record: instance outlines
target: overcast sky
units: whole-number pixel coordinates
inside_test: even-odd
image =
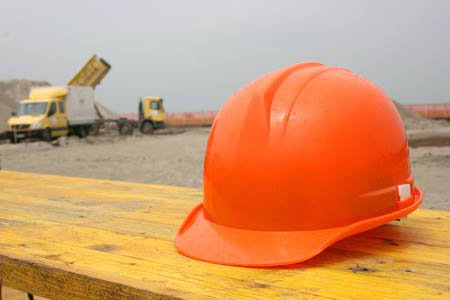
[[[450,102],[450,1],[240,1],[38,1],[0,0],[0,80],[21,79],[46,80],[55,85],[64,85],[92,54],[98,54],[112,65],[112,70],[97,89],[96,95],[99,100],[117,112],[136,112],[138,96],[155,95],[164,97],[167,111],[217,110],[231,94],[246,83],[269,71],[303,61],[317,61],[331,65],[341,66],[363,75],[378,84],[391,97],[403,103]]]

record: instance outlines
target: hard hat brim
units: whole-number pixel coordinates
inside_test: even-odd
[[[259,231],[239,229],[222,226],[211,222],[205,218],[203,204],[200,204],[193,209],[182,225],[176,237],[175,245],[182,254],[192,258],[208,262],[226,265],[257,267],[287,265],[302,262],[315,256],[336,242],[344,238],[379,226],[407,215],[417,209],[423,198],[423,192],[416,186],[411,196],[413,200],[410,205],[390,213],[361,221],[345,226],[317,230],[299,231]]]

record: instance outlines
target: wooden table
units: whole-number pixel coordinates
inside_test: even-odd
[[[0,281],[3,285],[52,299],[140,299],[144,298],[231,299],[371,299],[450,299],[450,211],[418,210],[405,221],[395,222],[339,242],[318,256],[304,263],[282,268],[253,269],[215,265],[190,259],[178,254],[173,243],[177,229],[190,209],[202,199],[202,192],[198,189],[79,178],[75,178],[4,171],[0,171]]]

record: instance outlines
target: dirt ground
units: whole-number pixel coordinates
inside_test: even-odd
[[[73,176],[162,184],[183,186],[202,187],[202,168],[204,152],[210,128],[194,128],[178,134],[143,136],[144,135],[126,136],[111,135],[92,137],[88,137],[85,141],[74,137],[60,139],[58,144],[50,144],[43,142],[34,142],[15,144],[6,144],[0,145],[0,161],[2,169]]]
[[[94,137],[89,137],[85,141],[74,138],[61,139],[57,145],[53,145],[42,142],[35,142],[16,144],[0,144],[0,163],[2,169],[41,173],[139,182],[196,187],[202,187],[202,171],[204,154],[210,128],[191,128],[177,134],[145,136],[140,135],[127,137],[113,135]],[[411,132],[413,137],[410,143],[419,147],[410,149],[411,162],[417,185],[423,189],[426,195],[423,207],[429,208],[450,210],[450,187],[448,183],[450,176],[450,131],[446,130],[436,137],[436,131],[426,134],[419,132]],[[440,146],[430,146],[435,144]]]

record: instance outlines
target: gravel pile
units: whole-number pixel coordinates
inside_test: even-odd
[[[430,129],[443,127],[447,127],[449,124],[449,122],[442,120],[439,121],[435,120],[426,119],[413,112],[409,110],[404,106],[395,101],[393,101],[402,118],[404,125],[407,131],[414,130]]]

